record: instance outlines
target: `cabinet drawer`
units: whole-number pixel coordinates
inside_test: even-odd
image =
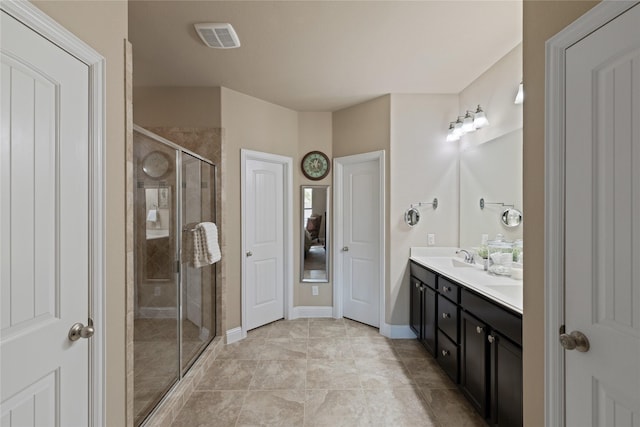
[[[514,314],[502,307],[466,290],[462,290],[462,305],[464,309],[485,322],[492,328],[500,332],[505,336],[520,346],[522,345],[522,321],[521,317]]]
[[[445,296],[452,301],[456,303],[456,304],[460,302],[460,286],[456,284],[441,276],[438,276],[438,289],[441,294]]]
[[[423,283],[433,289],[436,289],[436,275],[425,268],[412,261],[410,263],[410,272],[412,276],[418,279]]]
[[[458,307],[450,301],[443,297],[442,295],[438,295],[438,325],[441,331],[447,334],[449,338],[457,344],[459,342],[458,331]]]
[[[459,347],[443,334],[439,333],[438,336],[438,344],[437,361],[443,369],[457,385],[459,381],[458,356]]]

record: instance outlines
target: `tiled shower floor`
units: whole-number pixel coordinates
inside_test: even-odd
[[[174,427],[217,426],[434,426],[485,426],[484,422],[474,411],[435,361],[416,340],[390,340],[378,334],[378,330],[347,319],[300,319],[291,321],[279,321],[251,331],[246,340],[223,347],[174,422]]]

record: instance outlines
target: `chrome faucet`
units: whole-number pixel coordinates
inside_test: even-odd
[[[469,252],[469,251],[462,249],[461,249],[457,251],[456,250],[456,254],[463,253],[465,254],[464,262],[471,264],[474,264],[475,262],[474,255]]]

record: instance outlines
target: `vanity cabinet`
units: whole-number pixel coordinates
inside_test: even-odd
[[[522,427],[522,316],[466,287],[411,261],[411,304],[411,326],[418,338],[446,372],[459,387],[472,406],[493,426],[508,427]]]

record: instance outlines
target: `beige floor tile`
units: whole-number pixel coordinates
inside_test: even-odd
[[[252,360],[223,360],[214,360],[211,366],[203,375],[197,387],[197,390],[247,390],[259,362]]]
[[[401,359],[410,358],[414,359],[419,358],[424,358],[431,357],[422,344],[418,340],[414,339],[398,339],[392,341],[395,349]]]
[[[421,391],[435,414],[439,425],[443,427],[486,427],[486,423],[474,410],[458,390],[450,389],[431,389],[424,387],[420,387]]]
[[[191,397],[179,413],[172,425],[174,427],[223,427],[234,426],[238,418],[246,392],[230,391],[196,391]]]
[[[308,348],[307,353],[309,359],[342,359],[353,358],[353,353],[349,338],[335,337],[337,338],[310,338],[308,342]]]
[[[391,426],[396,427],[437,426],[435,415],[423,397],[419,388],[411,388],[367,390],[364,391],[373,425],[381,427]]]
[[[303,392],[291,390],[278,390],[276,391],[255,391],[249,392],[245,398],[237,424],[237,426],[289,426],[294,427],[299,426],[303,426],[304,418],[304,406],[305,396]]]
[[[308,361],[306,384],[306,389],[358,389],[361,387],[357,369],[354,360],[348,359],[312,359]]]
[[[307,360],[270,360],[266,361],[260,361],[249,386],[249,390],[266,390],[289,389],[296,389],[301,390],[305,388],[306,370],[307,364]]]
[[[309,338],[318,338],[341,337],[346,337],[346,328],[342,322],[310,322],[309,327]]]
[[[413,384],[413,381],[407,369],[401,361],[390,359],[356,359],[355,362],[358,369],[360,380],[363,388],[366,389],[392,388],[405,387]]]
[[[355,336],[359,337],[366,336],[380,336],[379,329],[365,324],[348,319],[344,319],[345,328],[348,336]]]
[[[271,338],[266,340],[259,356],[260,360],[279,360],[302,359],[307,359],[307,339],[275,338]]]
[[[267,338],[272,327],[272,324],[269,324],[262,326],[249,331],[247,331],[247,335],[246,339],[262,339]]]
[[[306,394],[305,411],[305,427],[349,427],[370,426],[371,423],[365,398],[362,390],[307,390]]]
[[[250,360],[256,360],[258,359],[264,345],[265,341],[264,339],[254,339],[252,340],[244,340],[234,343],[226,345],[222,348],[217,358],[218,359]]]
[[[268,338],[286,338],[305,339],[309,337],[309,324],[307,320],[301,321],[296,320],[292,321],[281,321],[273,323],[270,328],[268,335]]]
[[[434,359],[430,358],[422,358],[420,359],[403,359],[403,362],[407,368],[416,385],[422,386],[434,389],[443,388],[455,389],[457,387],[440,367]]]
[[[395,351],[391,340],[376,338],[378,337],[351,337],[350,341],[353,351],[354,358],[372,358],[395,359],[399,359],[398,355]]]

